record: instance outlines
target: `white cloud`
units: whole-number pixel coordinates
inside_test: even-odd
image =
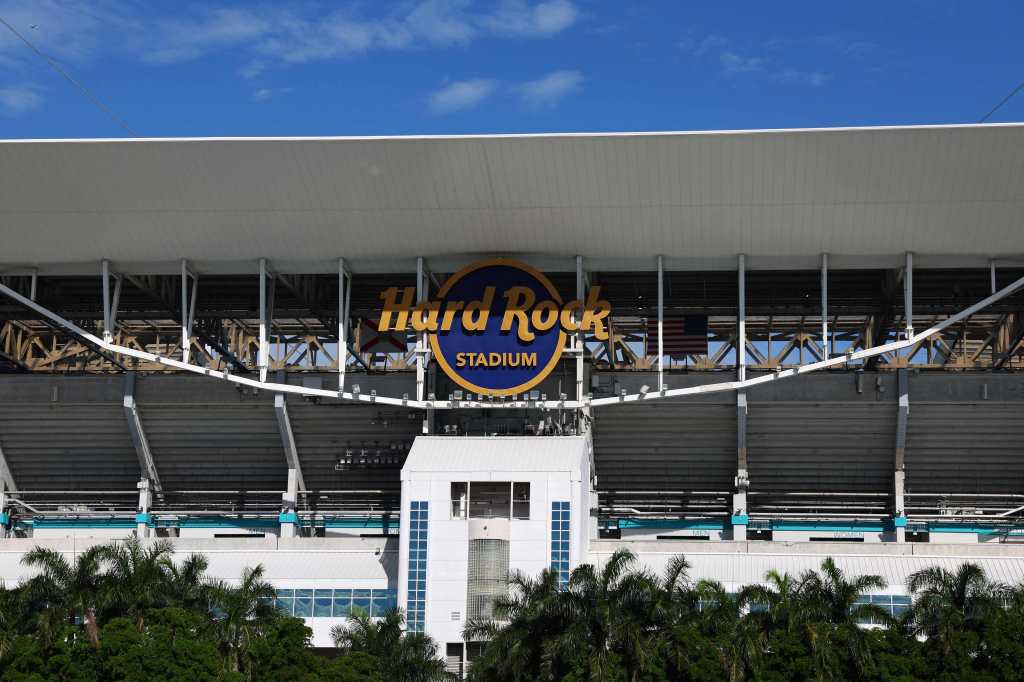
[[[452,83],[433,93],[430,98],[430,111],[436,115],[442,115],[474,108],[494,93],[497,85],[496,81],[488,79],[471,79]]]
[[[548,36],[556,34],[570,27],[579,18],[579,12],[575,5],[568,0],[552,0],[531,6],[527,3],[520,0],[505,0],[493,14],[483,17],[483,24],[496,33],[527,36]]]
[[[266,65],[264,61],[258,59],[254,59],[239,69],[239,75],[248,80],[255,78],[264,72],[266,68]]]
[[[409,0],[399,3],[347,3],[343,6],[329,3],[265,4],[247,3],[234,7],[216,1],[205,4],[174,5],[163,17],[153,18],[143,11],[146,5],[129,0],[0,0],[0,13],[44,51],[65,62],[80,63],[102,55],[127,55],[154,64],[174,64],[199,59],[214,53],[235,52],[239,58],[238,75],[249,80],[276,63],[301,63],[342,58],[372,51],[460,45],[488,38],[548,38],[569,28],[579,20],[579,10],[571,0],[502,0],[496,7],[483,5],[479,9],[468,0]],[[0,66],[26,65],[32,58],[13,35],[0,32]]]
[[[745,73],[762,70],[765,66],[766,60],[760,57],[744,57],[732,51],[723,51],[719,56],[722,68],[728,73]]]
[[[251,98],[255,102],[263,102],[273,98],[275,98],[290,92],[292,88],[261,88],[254,91]]]
[[[42,96],[34,89],[25,87],[10,87],[0,89],[0,109],[9,114],[22,114],[39,109],[42,106],[43,100]]]
[[[554,71],[543,78],[522,84],[518,89],[523,102],[527,107],[536,109],[554,107],[566,96],[581,89],[584,78],[581,72],[573,70]]]
[[[832,77],[831,74],[818,71],[802,71],[794,69],[785,69],[773,75],[775,79],[782,83],[800,85],[808,85],[814,87],[819,87],[824,85],[830,81]]]

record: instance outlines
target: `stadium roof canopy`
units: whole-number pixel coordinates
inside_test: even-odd
[[[733,269],[737,252],[750,255],[749,268],[814,268],[822,252],[830,253],[833,267],[879,267],[900,262],[903,251],[914,251],[922,266],[976,266],[1024,254],[1024,124],[985,125],[752,131],[351,138],[265,138],[98,140],[37,140],[0,142],[0,272],[37,268],[40,274],[93,274],[104,257],[126,272],[170,274],[187,258],[199,273],[250,273],[262,257],[282,272],[333,272],[339,256],[356,272],[411,271],[418,255],[440,271],[482,254],[523,257],[549,269],[571,269],[573,255],[583,255],[590,270],[652,269],[654,255],[664,254],[668,269]]]

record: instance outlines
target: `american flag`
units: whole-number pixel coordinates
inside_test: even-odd
[[[665,355],[675,357],[687,355],[702,355],[708,353],[707,326],[707,316],[699,315],[686,315],[688,316],[667,317],[663,318],[664,340],[663,348]],[[647,318],[647,332],[646,355],[658,355],[658,320],[654,318]]]

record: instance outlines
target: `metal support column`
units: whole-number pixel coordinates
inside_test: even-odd
[[[990,280],[991,292],[992,294],[996,293],[997,289],[996,276],[996,264],[994,259],[990,259]]]
[[[747,461],[747,398],[745,389],[737,390],[737,474],[735,480],[735,492],[733,498],[733,510],[731,520],[733,541],[745,541],[748,522],[747,503],[747,491],[749,487],[749,481]],[[746,353],[745,298],[745,255],[741,254],[738,257],[738,296],[736,357],[737,379],[743,382],[746,378]]]
[[[426,332],[418,332],[416,346],[416,399],[423,402],[427,396],[427,366],[429,359],[429,350]],[[417,257],[417,275],[416,284],[417,304],[427,301],[429,297],[429,281],[423,257]],[[421,433],[428,434],[433,433],[434,415],[434,409],[428,408],[425,412]]]
[[[191,340],[194,323],[198,283],[198,278],[196,274],[190,271],[187,261],[183,259],[181,263],[181,320],[182,324],[181,331],[182,336],[181,345],[183,362],[190,363]],[[190,276],[192,278],[191,297],[189,297],[188,281]]]
[[[914,335],[913,324],[913,254],[907,251],[904,272],[904,298],[905,338],[909,338]]]
[[[659,392],[664,392],[665,388],[663,365],[664,363],[664,347],[663,343],[664,325],[664,307],[663,284],[663,258],[660,254],[657,259],[658,275],[657,279],[658,293],[658,320],[657,324],[658,338],[658,380]]]
[[[279,516],[281,537],[296,537],[298,525],[297,508],[298,491],[306,491],[300,462],[287,408],[284,394],[276,393],[274,402],[276,418],[288,469],[288,486],[282,497],[282,508]]]
[[[585,337],[583,331],[578,331],[576,335],[576,399],[578,403],[582,404],[586,396],[585,383]],[[586,280],[583,265],[583,257],[578,254],[575,258],[576,268],[576,293],[577,299],[585,304],[586,296]],[[577,433],[582,434],[588,428],[590,407],[583,407],[580,412],[577,422]],[[576,322],[582,321],[583,311],[579,310]],[[609,332],[613,331],[609,327]]]
[[[133,445],[138,458],[142,478],[148,480],[151,487],[157,491],[162,489],[158,473],[141,420],[139,410],[134,397],[135,372],[127,372],[125,376],[123,399],[123,407]]]
[[[104,341],[109,343],[113,341],[113,330],[118,310],[122,284],[122,277],[118,274],[110,272],[109,260],[103,259],[102,264],[102,283],[103,305],[103,331]],[[36,276],[34,272],[30,295],[30,299],[35,300],[35,288]],[[111,276],[115,281],[114,291],[111,291],[110,284]]]
[[[834,352],[834,344],[830,344],[828,318],[828,254],[823,252],[821,262],[821,309],[822,359],[828,359]]]
[[[2,446],[0,446],[0,538],[5,538],[9,536],[10,521],[8,499],[8,493],[18,490],[3,451]]]
[[[139,499],[136,517],[136,537],[143,538],[149,537],[152,524],[152,516],[150,511],[152,503],[152,493],[150,480],[146,478],[142,478],[137,485],[139,492]]]
[[[267,309],[267,279],[268,275],[266,259],[260,258],[259,263],[259,276],[260,280],[259,291],[259,350],[258,359],[259,381],[266,383],[269,363],[268,320]]]
[[[905,454],[906,436],[909,413],[909,374],[907,368],[897,370],[898,392],[898,408],[894,457],[894,523],[897,542],[904,542],[906,533],[905,492]]]
[[[338,358],[339,383],[338,387],[339,393],[344,392],[346,369],[348,354],[347,342],[348,323],[348,301],[347,297],[350,287],[346,286],[346,278],[344,262],[344,258],[338,258],[338,327],[337,331],[338,341],[338,348],[337,352]]]

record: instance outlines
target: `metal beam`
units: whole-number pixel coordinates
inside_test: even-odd
[[[828,320],[828,253],[823,253],[821,259],[821,309],[822,347],[824,357],[829,357],[835,348],[830,349],[829,329]]]
[[[658,289],[657,296],[657,308],[658,319],[657,323],[658,337],[658,366],[659,392],[665,390],[664,373],[664,347],[663,343],[664,325],[664,300],[663,271],[663,258],[660,254],[657,258],[657,285]]]
[[[295,479],[298,489],[302,491],[306,490],[297,448],[290,422],[285,396],[279,393],[275,395],[275,414],[287,464],[290,471],[294,471]]]
[[[182,357],[184,362],[190,362],[190,356],[192,331],[194,324],[198,283],[198,277],[190,271],[187,261],[183,259],[181,263],[181,341]],[[188,278],[192,276],[191,300],[189,296]]]
[[[905,517],[905,459],[906,437],[909,414],[909,374],[906,368],[897,370],[898,392],[898,407],[894,454],[894,514],[897,518]],[[905,541],[905,526],[896,525],[897,542]]]
[[[747,520],[747,491],[749,487],[749,479],[747,453],[747,420],[748,408],[746,391],[742,389],[737,391],[736,402],[737,428],[737,464],[732,509],[732,540],[737,541],[746,540]],[[744,382],[746,378],[746,357],[747,349],[745,309],[746,298],[745,285],[745,254],[740,254],[737,259],[738,279],[738,295],[736,356],[737,378],[738,382]]]
[[[12,473],[1,445],[0,446],[0,484],[2,484],[5,492],[17,491],[17,487]]]
[[[134,372],[127,372],[125,376],[123,403],[124,410],[133,444],[138,458],[143,478],[149,479],[152,488],[158,492],[162,489],[158,473],[141,420],[137,404],[134,397],[135,376]]]
[[[161,294],[154,290],[139,278],[128,274],[123,274],[124,278],[131,283],[168,314],[169,319],[181,322],[180,312],[176,311],[176,306],[165,299]],[[196,334],[198,340],[204,345],[213,349],[229,364],[236,370],[242,372],[250,372],[249,368],[238,358],[219,340],[204,331],[200,328]]]

